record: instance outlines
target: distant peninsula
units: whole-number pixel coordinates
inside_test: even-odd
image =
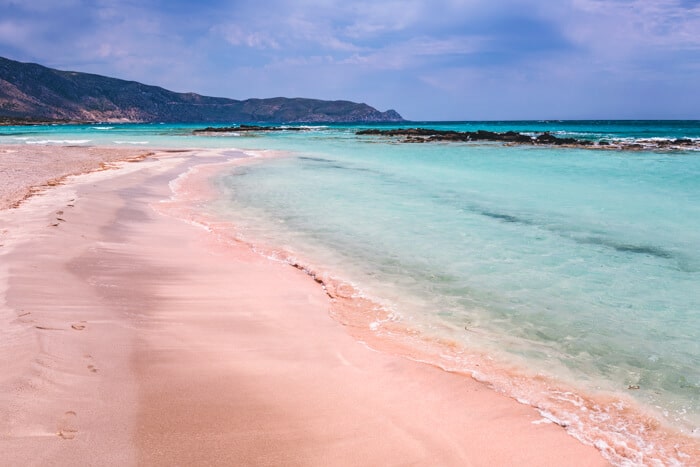
[[[399,122],[404,120],[394,109],[382,112],[366,104],[341,100],[329,101],[301,98],[277,98],[237,100],[225,98],[204,96],[193,93],[178,93],[155,86],[92,74],[58,70],[31,63],[24,63],[0,57],[0,123],[65,122],[196,122],[219,123],[241,122],[252,123],[318,123]]]

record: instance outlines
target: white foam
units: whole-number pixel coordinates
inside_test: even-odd
[[[551,424],[555,423],[553,421],[546,418],[542,418],[542,419],[531,422],[531,423],[535,425],[544,424]]]
[[[571,425],[571,423],[557,417],[553,414],[548,411],[543,409],[538,410],[543,419],[544,419],[563,427],[567,427]]]
[[[30,141],[26,141],[26,144],[45,145],[50,145],[54,144],[63,145],[63,144],[74,145],[87,144],[92,140],[44,140]]]

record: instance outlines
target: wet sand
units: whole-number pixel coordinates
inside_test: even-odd
[[[2,145],[0,149],[0,209],[17,206],[26,198],[58,184],[67,176],[80,174],[97,170],[109,169],[115,162],[142,157],[150,152],[140,149],[57,146],[23,145]]]
[[[221,238],[201,227],[172,216],[179,211],[165,203],[171,196],[169,182],[194,165],[222,160],[203,151],[177,154],[160,154],[110,170],[70,178],[15,208],[0,211],[0,423],[0,462],[12,465],[607,465],[596,449],[580,443],[555,424],[544,423],[537,411],[495,392],[470,377],[452,373],[388,353],[370,349],[329,316],[334,303],[321,286],[302,271],[255,254],[248,245]]]

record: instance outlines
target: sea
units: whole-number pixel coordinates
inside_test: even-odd
[[[597,446],[614,465],[700,465],[697,455],[700,442],[700,121],[490,121],[486,122],[410,122],[387,124],[282,125],[287,131],[193,134],[209,124],[109,124],[0,127],[0,144],[207,148],[227,153],[237,149],[254,157],[271,152],[282,156],[224,169],[212,181],[218,197],[201,208],[233,223],[239,236],[254,244],[275,245],[286,252],[285,260],[306,264],[352,286],[354,291],[386,311],[368,330],[389,340],[400,327],[416,338],[416,346],[434,342],[431,363],[470,375],[541,412],[544,423],[557,423],[584,442]],[[398,138],[356,135],[357,130],[414,127],[464,131],[515,131],[531,135],[545,133],[582,140],[639,143],[637,150],[521,145],[486,142],[407,143]],[[689,138],[694,143],[673,149],[655,143]]]

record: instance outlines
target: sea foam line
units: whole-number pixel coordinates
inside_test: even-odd
[[[193,205],[200,205],[215,196],[210,189],[204,199],[196,197],[197,179],[211,175],[193,167],[171,182],[172,200],[177,200],[182,208],[173,213],[176,217],[206,230],[224,244],[246,245],[252,251],[273,261],[282,262],[302,271],[322,286],[332,302],[331,316],[340,323],[359,341],[376,350],[397,354],[413,360],[429,364],[450,372],[468,375],[493,389],[535,409],[543,418],[564,428],[569,434],[585,444],[597,447],[611,463],[622,466],[635,465],[687,465],[689,459],[700,458],[700,448],[697,441],[663,426],[658,417],[645,411],[633,399],[614,394],[584,394],[546,376],[527,372],[498,361],[491,356],[466,348],[460,343],[432,336],[413,328],[394,311],[367,296],[358,285],[339,278],[286,250],[267,246],[245,237],[233,223],[221,221],[194,210]],[[224,164],[210,164],[220,167]]]
[[[47,145],[53,145],[51,144],[60,145],[80,145],[88,143],[92,141],[88,139],[62,140],[50,140],[40,140],[32,141],[26,140],[26,144]]]

